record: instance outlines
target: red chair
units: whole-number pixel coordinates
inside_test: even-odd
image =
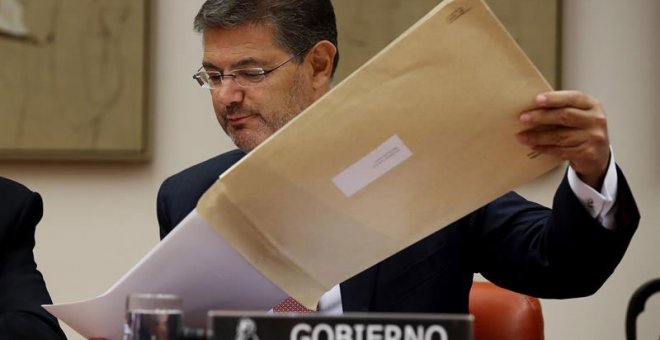
[[[469,308],[470,312],[474,317],[474,340],[544,340],[544,326],[541,306],[538,299],[513,292],[499,287],[489,282],[474,282],[470,293]]]

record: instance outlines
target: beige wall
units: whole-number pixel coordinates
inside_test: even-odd
[[[650,279],[660,277],[660,228],[660,114],[657,103],[660,86],[660,40],[657,35],[660,31],[660,2],[656,0],[619,1],[615,0],[565,0],[564,69],[565,87],[583,90],[601,99],[608,114],[611,140],[617,161],[626,172],[641,211],[642,219],[640,227],[624,260],[606,285],[592,298],[561,302],[546,303],[548,334],[553,339],[622,339],[625,310],[629,296],[640,285]],[[660,332],[660,293],[651,300],[639,321],[639,339],[658,339]]]
[[[92,297],[103,292],[157,242],[157,224],[155,214],[155,197],[160,182],[169,175],[187,166],[210,157],[231,147],[215,121],[207,94],[197,88],[190,78],[200,61],[200,38],[191,31],[191,20],[202,0],[186,1],[162,0],[153,2],[151,85],[154,134],[154,157],[150,163],[128,164],[39,163],[0,162],[0,175],[18,180],[44,195],[45,215],[38,229],[36,257],[55,301],[62,302]],[[660,220],[660,150],[660,116],[655,108],[655,94],[660,88],[660,40],[655,36],[660,30],[660,2],[653,0],[620,1],[616,0],[566,0],[564,11],[564,86],[586,91],[602,99],[609,117],[611,138],[617,159],[628,175],[643,216],[642,225],[621,265],[601,291],[592,297],[566,301],[543,301],[548,339],[622,339],[625,307],[628,298],[635,288],[650,278],[660,277],[660,246],[660,232],[657,225]],[[640,319],[641,339],[656,339],[660,330],[655,325],[660,318],[660,298],[655,296]],[[556,173],[521,189],[527,197],[548,203],[560,175]],[[71,339],[79,338],[69,331]]]
[[[543,301],[548,339],[624,339],[625,311],[629,297],[638,286],[653,278],[660,277],[660,230],[658,226],[660,219],[660,123],[660,115],[655,104],[660,86],[660,40],[656,37],[660,29],[660,2],[653,0],[620,1],[614,0],[564,0],[563,71],[564,88],[583,90],[601,100],[608,116],[611,141],[617,161],[627,175],[642,214],[641,225],[623,261],[609,280],[597,294],[588,298],[560,301]],[[657,339],[660,333],[660,293],[649,301],[646,311],[639,318],[639,339]],[[549,179],[529,186],[522,191],[526,196],[540,199],[549,204],[551,187],[556,183]]]

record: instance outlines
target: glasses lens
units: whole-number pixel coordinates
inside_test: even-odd
[[[208,87],[212,89],[220,87],[222,83],[223,79],[223,75],[219,72],[211,71],[213,72],[201,72],[204,73],[203,78]]]
[[[265,75],[266,73],[263,69],[259,68],[249,69],[237,70],[233,72],[235,81],[242,86],[248,87],[253,86],[261,82],[265,79]]]
[[[268,72],[261,68],[256,68],[252,69],[248,69],[236,70],[226,75],[216,71],[201,71],[195,74],[193,77],[203,89],[216,89],[220,87],[227,78],[232,78],[239,86],[248,87],[254,86],[262,82],[265,78]]]

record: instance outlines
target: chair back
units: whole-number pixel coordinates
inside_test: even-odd
[[[469,306],[470,313],[474,316],[474,340],[544,340],[544,325],[541,307],[538,299],[510,291],[499,287],[489,282],[474,282],[470,293]]]
[[[629,302],[626,315],[626,340],[637,340],[637,332],[636,321],[640,313],[644,311],[646,302],[652,294],[660,292],[660,277],[647,282],[638,288],[633,294]]]

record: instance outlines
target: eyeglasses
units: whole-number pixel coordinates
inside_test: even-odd
[[[209,71],[203,70],[203,65],[193,77],[203,89],[218,89],[226,81],[225,78],[233,78],[234,82],[240,86],[245,87],[252,87],[262,82],[266,77],[269,74],[288,63],[296,57],[292,55],[292,57],[271,69],[257,68],[250,68],[234,70],[229,73],[225,73],[218,71]]]

